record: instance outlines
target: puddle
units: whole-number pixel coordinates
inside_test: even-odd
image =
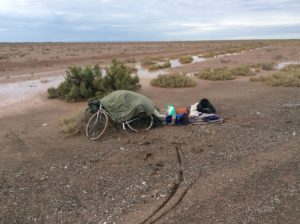
[[[60,75],[62,76],[51,77],[47,77],[40,79],[14,82],[12,83],[0,84],[0,108],[2,108],[6,106],[31,99],[37,95],[42,92],[45,93],[49,87],[57,87],[64,79],[64,75]]]
[[[286,62],[278,63],[278,66],[277,64],[276,69],[278,69],[279,70],[284,68],[285,66],[293,64],[300,64],[300,62],[298,61],[289,61],[291,62]]]
[[[179,60],[180,59],[172,59],[171,61],[170,59],[171,68],[174,68],[182,66],[182,65]]]
[[[150,71],[144,68],[143,68],[141,64],[136,64],[135,67],[137,70],[137,75],[140,77],[150,78],[154,78],[161,74],[166,74],[167,72],[167,70]]]
[[[0,80],[6,80],[27,78],[29,77],[32,78],[41,77],[58,76],[62,74],[65,74],[65,70],[59,70],[55,71],[47,72],[29,73],[18,75],[10,75],[5,77],[4,75],[4,77],[0,77]]]

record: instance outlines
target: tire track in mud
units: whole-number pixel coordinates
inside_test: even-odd
[[[182,154],[181,144],[179,143],[175,143],[175,148],[176,152],[177,160],[179,164],[178,181],[179,182],[175,183],[169,195],[166,200],[143,221],[138,224],[145,224],[147,223],[152,224],[154,223],[166,215],[178,205],[182,201],[184,197],[192,186],[194,184],[192,184],[184,190],[184,191],[177,200],[174,205],[173,205],[168,209],[157,217],[155,219],[151,220],[151,219],[167,206],[171,200],[176,194],[180,186],[184,179],[183,168],[182,163],[182,159],[180,154]]]

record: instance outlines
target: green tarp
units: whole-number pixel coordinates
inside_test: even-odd
[[[100,101],[104,107],[112,116],[116,122],[120,122],[120,123],[131,119],[136,116],[140,113],[145,112],[148,116],[152,115],[154,110],[154,106],[152,102],[146,97],[138,93],[130,91],[124,90],[117,90],[119,91],[115,91],[101,99]]]

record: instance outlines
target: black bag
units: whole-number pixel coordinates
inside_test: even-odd
[[[100,108],[100,104],[99,100],[89,100],[88,102],[88,106],[87,110],[92,114],[96,113],[99,109]]]
[[[201,99],[201,100],[197,106],[197,111],[199,112],[211,114],[212,113],[216,113],[216,110],[215,109],[208,99],[204,98],[205,99]]]

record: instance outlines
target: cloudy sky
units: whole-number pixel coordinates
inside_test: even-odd
[[[300,0],[200,0],[149,0],[145,1],[139,0],[0,0],[0,42],[55,41],[154,41],[177,40],[242,39],[300,38]]]

